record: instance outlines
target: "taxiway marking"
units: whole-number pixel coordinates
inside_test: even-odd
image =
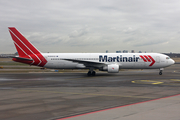
[[[164,82],[157,81],[149,80],[135,80],[130,82],[134,83],[145,84],[153,84],[154,85],[159,84],[163,84]]]
[[[179,81],[180,83],[180,79],[171,79],[169,80],[175,81]]]

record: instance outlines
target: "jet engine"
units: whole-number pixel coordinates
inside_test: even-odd
[[[109,73],[118,73],[119,71],[119,65],[115,64],[111,64],[111,65],[104,66],[102,69],[98,69],[102,71],[107,71]]]
[[[118,73],[119,71],[119,65],[115,64],[111,64],[113,65],[108,65],[108,73]]]

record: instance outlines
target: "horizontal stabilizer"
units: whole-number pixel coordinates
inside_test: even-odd
[[[33,61],[33,59],[24,58],[20,57],[12,57],[20,60]]]

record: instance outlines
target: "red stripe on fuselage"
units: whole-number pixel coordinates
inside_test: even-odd
[[[148,56],[152,61],[152,63],[148,66],[152,66],[155,62],[155,61],[149,54]]]
[[[37,54],[37,56],[41,59],[41,63],[38,65],[42,67],[47,63],[47,61],[42,54]]]
[[[151,61],[145,54],[144,56],[148,62],[152,62]]]
[[[144,62],[148,62],[147,61],[141,54],[140,56],[143,60]]]

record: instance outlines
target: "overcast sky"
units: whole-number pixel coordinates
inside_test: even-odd
[[[8,31],[8,26],[14,26],[32,43],[42,52],[64,52],[68,53],[79,52],[104,52],[107,50],[110,52],[114,52],[118,50],[129,50],[127,51],[135,50],[135,52],[141,51],[154,52],[180,52],[180,0],[0,0],[0,53],[12,53],[16,52],[13,42]]]

